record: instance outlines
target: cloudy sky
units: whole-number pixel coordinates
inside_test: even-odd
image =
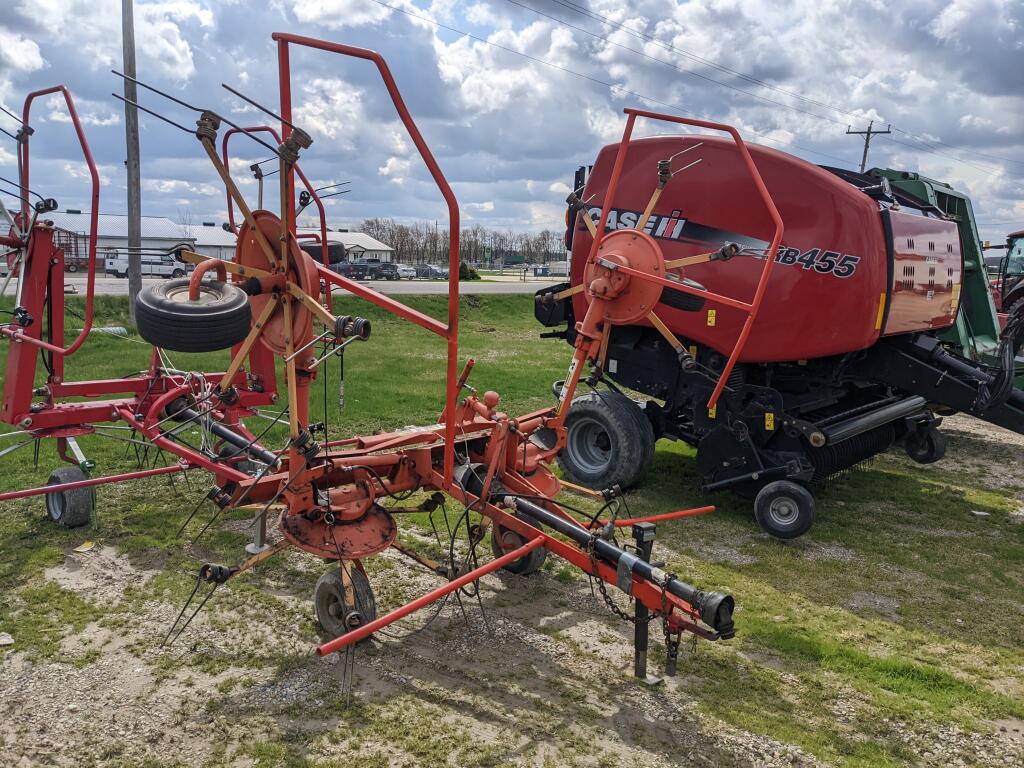
[[[250,126],[265,119],[219,87],[223,81],[273,106],[279,97],[273,31],[288,31],[376,49],[386,57],[417,121],[461,201],[464,223],[527,230],[559,227],[571,173],[620,134],[626,105],[694,115],[736,124],[748,140],[795,153],[815,163],[857,167],[862,146],[845,128],[892,123],[893,133],[873,141],[871,163],[916,170],[970,192],[987,239],[1024,226],[1024,4],[1021,0],[917,0],[903,5],[879,0],[800,0],[784,3],[749,0],[397,0],[168,0],[135,3],[139,77],[183,99]],[[331,223],[342,226],[375,215],[408,220],[445,220],[441,199],[404,133],[371,64],[298,50],[292,56],[296,121],[315,138],[301,165],[320,184],[351,180],[352,193],[328,200]],[[7,0],[0,14],[0,105],[19,113],[25,92],[61,82],[71,87],[101,171],[103,212],[124,212],[124,114],[111,94],[121,83],[108,70],[121,67],[120,2],[113,0]],[[142,116],[143,213],[221,222],[226,218],[223,191],[196,140],[150,117]],[[70,208],[87,208],[86,179],[70,126],[58,103],[44,100],[33,113],[33,187]],[[234,146],[233,172],[246,195],[256,196],[249,165],[270,153],[242,137]],[[182,108],[142,91],[141,102],[188,126],[195,118]],[[13,143],[0,134],[0,176],[15,177]],[[14,131],[14,122],[0,115],[0,127]]]

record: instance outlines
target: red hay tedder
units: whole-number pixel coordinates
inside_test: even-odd
[[[81,349],[93,325],[99,178],[69,92],[62,86],[28,95],[18,136],[21,205],[1,243],[15,253],[17,288],[15,315],[0,331],[10,344],[0,417],[28,442],[50,436],[68,466],[55,471],[43,487],[0,493],[0,501],[45,494],[50,517],[71,527],[88,521],[97,485],[200,468],[216,480],[209,497],[220,509],[259,504],[264,514],[283,505],[278,524],[284,539],[234,566],[203,564],[197,580],[217,586],[280,551],[292,546],[338,564],[318,582],[314,601],[318,619],[330,639],[316,650],[323,655],[339,650],[499,568],[523,575],[537,571],[550,551],[604,584],[614,585],[634,598],[638,674],[645,674],[648,622],[658,617],[664,627],[670,671],[683,630],[711,640],[733,637],[733,598],[691,586],[650,561],[656,523],[708,512],[711,507],[641,517],[581,519],[553,499],[567,486],[548,468],[567,440],[564,421],[586,366],[600,379],[612,327],[649,321],[673,339],[654,311],[665,288],[690,295],[697,306],[727,307],[745,317],[706,405],[713,409],[756,321],[783,231],[783,223],[740,136],[728,126],[630,110],[597,227],[584,216],[594,235],[579,293],[586,302],[567,375],[553,406],[515,418],[502,412],[497,392],[479,393],[467,384],[474,362],[458,367],[459,270],[450,270],[447,323],[436,320],[328,269],[299,248],[295,220],[295,176],[320,210],[321,242],[327,243],[323,204],[297,164],[312,138],[292,123],[290,53],[310,48],[374,63],[407,130],[448,206],[451,264],[459,264],[459,209],[454,194],[411,117],[383,58],[372,51],[278,32],[280,115],[246,99],[281,122],[279,127],[238,127],[216,113],[167,97],[200,115],[193,130],[143,108],[196,137],[226,187],[230,212],[241,214],[234,260],[222,261],[187,252],[182,257],[198,265],[190,276],[145,289],[135,304],[139,334],[154,346],[148,370],[131,378],[69,382],[65,360]],[[605,227],[635,121],[640,117],[727,132],[775,229],[750,302],[671,279],[658,241],[643,232],[646,221],[608,233]],[[445,404],[439,424],[394,433],[317,442],[309,421],[310,387],[323,361],[371,335],[370,322],[335,312],[331,288],[338,287],[445,339],[447,348]],[[45,218],[52,201],[30,204],[29,123],[33,100],[55,91],[63,94],[93,181],[84,328],[69,346],[65,343],[63,255]],[[479,567],[436,562],[397,543],[396,509],[384,504],[416,492],[441,492],[481,516],[482,524],[466,527],[474,548],[490,530],[495,559]],[[362,561],[393,546],[448,580],[446,584],[379,618]],[[109,422],[123,422],[138,439],[178,458],[174,465],[94,478],[75,440]],[[281,215],[249,208],[228,173],[228,137],[241,132],[272,149],[279,161]],[[278,402],[277,360],[283,361],[290,440],[279,451],[266,448],[244,422],[260,407]],[[178,371],[167,364],[162,350],[198,352],[231,349],[231,362],[222,373]],[[204,430],[202,447],[189,446],[179,433],[189,424]],[[637,545],[628,550],[615,543],[614,531],[630,526]],[[45,362],[45,384],[37,386],[37,361]],[[220,155],[216,147],[218,130],[227,123]],[[417,509],[438,505],[436,493]],[[274,146],[256,136],[268,133]],[[603,493],[609,503],[618,490]]]

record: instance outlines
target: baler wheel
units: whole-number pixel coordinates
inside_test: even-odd
[[[920,464],[930,464],[940,460],[945,456],[947,443],[945,435],[935,429],[931,428],[923,431],[910,434],[905,438],[904,447],[907,454],[912,460]]]
[[[812,494],[803,486],[787,480],[771,482],[763,487],[757,495],[754,504],[756,520],[763,530],[776,538],[785,540],[799,537],[810,529],[815,519],[815,504]]]
[[[95,492],[93,488],[88,487],[47,493],[45,500],[47,513],[52,520],[68,528],[74,528],[88,524],[95,506]],[[54,485],[82,481],[88,478],[78,466],[65,466],[57,469],[48,477],[47,485]]]
[[[501,526],[493,525],[491,538],[492,552],[496,559],[524,545],[527,541],[517,533]],[[546,547],[540,547],[506,565],[503,569],[513,574],[525,576],[532,574],[540,570],[546,560],[547,552]],[[524,521],[532,525],[538,525],[535,521],[529,520],[523,517]]]
[[[334,639],[376,619],[377,615],[376,604],[372,588],[365,574],[358,567],[350,566],[349,571],[351,582],[351,597],[346,600],[344,584],[339,567],[325,573],[317,581],[314,592],[314,602],[317,619],[328,638]]]
[[[249,333],[251,322],[251,310],[247,294],[237,285],[216,281],[202,281],[197,302],[189,300],[189,277],[169,280],[149,287],[140,293],[135,302],[136,322],[140,336],[154,346],[173,351],[186,352],[206,352],[227,349],[244,340]]]
[[[567,433],[566,446],[559,452],[558,463],[570,481],[595,489],[610,488],[617,484],[623,489],[635,485],[643,478],[653,461],[655,441],[654,432],[649,420],[636,403],[622,393],[611,391],[588,394],[575,399],[569,409],[565,422]]]

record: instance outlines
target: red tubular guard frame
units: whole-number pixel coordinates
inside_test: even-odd
[[[326,213],[325,208],[315,189],[296,163],[294,170],[297,174],[316,205],[319,213],[320,231],[319,241],[322,247],[321,252],[322,261],[325,268],[330,268],[327,238]],[[224,135],[222,139],[222,162],[230,174],[230,167],[228,149],[229,138],[233,135],[239,133],[249,134],[256,133],[269,133],[279,145],[282,140],[277,130],[270,126],[262,125],[239,129],[232,127]],[[238,228],[235,223],[233,212],[234,205],[230,191],[226,191],[228,219],[231,230],[234,234],[238,235]],[[328,290],[327,297],[327,308],[333,312],[333,294]],[[300,239],[300,235],[296,232],[296,238]]]
[[[338,275],[323,267],[318,267],[320,277],[388,311],[414,323],[446,339],[447,350],[445,408],[444,412],[445,432],[443,471],[445,485],[451,485],[453,481],[456,404],[459,392],[457,377],[458,352],[459,280],[458,274],[460,221],[458,203],[452,190],[411,116],[384,58],[374,51],[287,33],[276,32],[271,36],[278,44],[278,52],[281,118],[290,123],[292,119],[291,80],[289,48],[291,44],[370,61],[376,65],[401,120],[447,204],[449,215],[449,280],[447,325],[405,305]],[[291,206],[286,213],[290,230],[295,233],[295,211]],[[294,199],[293,180],[290,176],[287,180],[289,201]],[[291,132],[290,125],[282,123],[282,137],[287,138]]]
[[[660,284],[671,289],[691,294],[745,312],[747,317],[708,402],[708,408],[714,407],[745,345],[760,307],[784,232],[783,221],[751,156],[738,132],[734,127],[724,124],[648,111],[628,108],[623,111],[628,117],[616,156],[595,238],[587,262],[594,260],[601,242],[605,236],[605,227],[624,165],[629,143],[637,116],[728,133],[734,140],[755,185],[775,225],[775,230],[753,299],[748,303],[709,291],[690,287],[680,282],[672,282],[625,267],[619,267],[619,271],[632,277]]]
[[[2,332],[13,340],[30,343],[62,356],[71,355],[80,348],[90,333],[93,321],[99,198],[99,176],[91,151],[71,96],[65,85],[59,85],[29,93],[26,98],[23,110],[22,123],[28,126],[32,104],[37,97],[58,93],[63,96],[91,178],[91,202],[87,276],[86,306],[83,327],[75,341],[67,348],[28,336],[19,329],[2,328]],[[22,169],[21,178],[22,214],[24,223],[31,220],[27,199],[30,185],[29,138],[27,134],[17,148]]]

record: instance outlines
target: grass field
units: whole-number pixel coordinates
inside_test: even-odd
[[[581,576],[550,558],[543,572],[529,579],[501,576],[483,580],[482,597],[493,632],[481,626],[477,604],[450,610],[416,638],[378,640],[359,651],[355,704],[339,699],[340,671],[309,655],[316,633],[308,596],[324,566],[301,554],[288,554],[222,588],[176,650],[159,649],[159,640],[193,587],[195,567],[202,561],[237,562],[248,533],[246,513],[230,513],[196,544],[174,533],[208,486],[198,473],[188,486],[159,479],[99,490],[98,513],[89,528],[67,531],[46,521],[40,499],[0,504],[0,630],[15,637],[0,666],[0,749],[19,763],[347,765],[356,757],[368,765],[674,765],[679,764],[1018,765],[1024,762],[1024,482],[1021,438],[957,417],[947,424],[951,444],[945,461],[923,468],[893,452],[818,491],[818,519],[809,536],[780,544],[759,532],[746,502],[724,493],[711,497],[715,514],[660,526],[656,555],[685,580],[735,595],[737,638],[727,643],[703,643],[680,662],[680,677],[651,689],[630,678],[629,629],[603,609]],[[436,421],[441,402],[444,351],[440,339],[372,310],[373,338],[346,353],[346,410],[338,414],[336,367],[329,368],[327,414],[333,437]],[[478,361],[470,383],[503,394],[502,408],[514,414],[551,403],[551,382],[562,376],[570,354],[562,342],[537,340],[528,296],[465,297],[461,351]],[[632,513],[665,511],[703,503],[689,447],[661,442],[652,472],[628,500]],[[96,335],[68,365],[73,378],[120,376],[145,367],[150,349],[139,340]],[[394,558],[378,558],[371,574],[383,608],[433,586]],[[52,445],[44,444],[35,468],[31,448],[0,459],[0,489],[40,484],[58,463]],[[132,466],[122,445],[87,437],[82,444],[104,473]],[[129,700],[167,715],[167,725],[149,727],[118,708]],[[171,355],[179,369],[222,369],[225,355]],[[99,305],[100,324],[126,325],[123,300],[105,297]],[[443,298],[410,297],[409,304],[441,317]],[[69,552],[87,538],[97,542],[94,559]],[[33,702],[46,695],[56,719],[33,712]],[[313,388],[313,419],[324,416],[320,384]],[[407,534],[422,539],[427,521],[420,516]],[[657,630],[651,667],[661,668]],[[280,429],[265,442],[279,446],[286,436]],[[66,755],[70,726],[77,751]]]

